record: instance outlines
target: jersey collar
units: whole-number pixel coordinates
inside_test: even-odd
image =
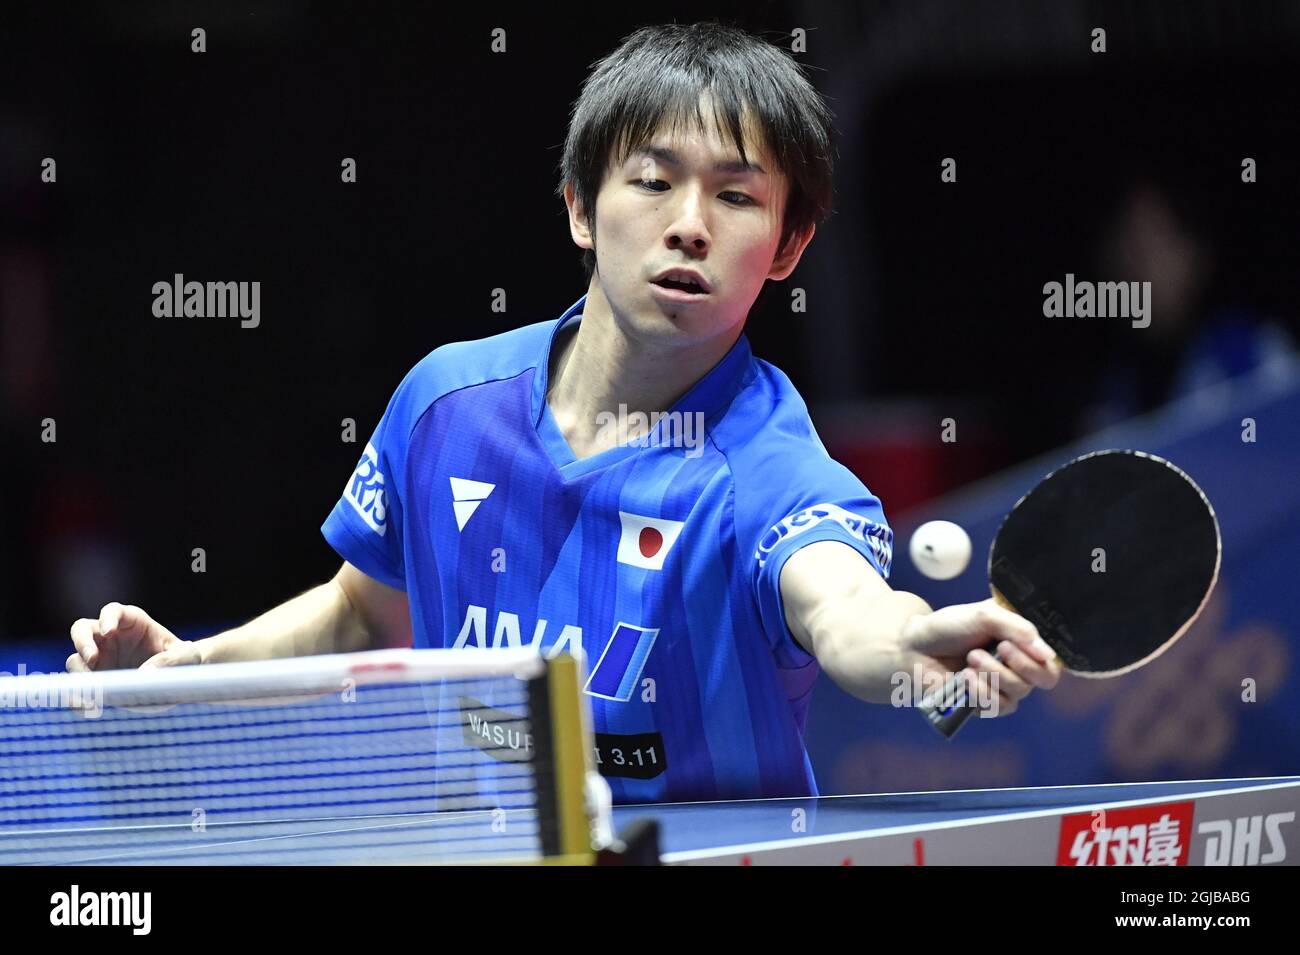
[[[733,345],[720,361],[675,403],[669,412],[701,412],[707,419],[726,407],[743,386],[745,375],[752,362],[752,352],[746,335],[742,332]],[[587,296],[583,295],[555,321],[546,340],[544,351],[539,357],[533,381],[531,409],[534,428],[543,431],[550,423],[545,397],[547,391],[550,360],[559,331],[572,322],[580,322]],[[602,458],[607,451],[594,457]]]

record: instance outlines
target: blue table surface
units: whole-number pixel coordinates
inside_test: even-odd
[[[1300,777],[1281,777],[1262,780],[1225,780],[1120,784],[868,795],[617,806],[613,812],[614,829],[620,831],[637,819],[651,817],[660,822],[660,850],[666,853],[694,851],[819,835],[832,835],[991,817],[1008,814],[1091,806],[1102,803],[1168,798],[1185,798],[1196,794],[1290,782],[1300,784]],[[803,827],[795,835],[791,823],[796,810],[803,810]]]

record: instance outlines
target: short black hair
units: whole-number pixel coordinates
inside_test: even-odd
[[[742,161],[747,161],[741,114],[747,105],[774,161],[788,183],[779,247],[783,251],[792,237],[825,220],[833,210],[833,114],[805,75],[800,64],[778,47],[735,26],[713,21],[682,25],[676,23],[641,27],[626,37],[615,51],[595,63],[573,107],[560,165],[559,197],[570,182],[595,234],[595,199],[609,167],[623,164],[631,153],[641,150],[669,116],[675,131],[688,118],[698,132],[705,129],[698,105],[703,94],[710,92],[719,134],[738,149]],[[583,250],[582,261],[589,281],[597,266],[594,250]]]

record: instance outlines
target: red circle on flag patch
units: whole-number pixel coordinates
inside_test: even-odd
[[[659,551],[663,543],[663,536],[656,528],[647,526],[642,529],[639,536],[639,548],[642,556],[649,558]]]

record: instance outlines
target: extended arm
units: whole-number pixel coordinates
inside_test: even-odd
[[[1033,688],[1052,689],[1059,679],[1060,665],[1030,622],[989,600],[934,610],[915,594],[893,590],[859,552],[839,541],[819,541],[801,548],[789,558],[781,572],[780,585],[786,622],[798,644],[812,654],[830,677],[847,692],[869,702],[888,703],[897,673],[911,678],[918,663],[924,679],[937,681],[963,668],[998,675],[999,713],[1008,714]],[[997,640],[1000,662],[982,648]]]

